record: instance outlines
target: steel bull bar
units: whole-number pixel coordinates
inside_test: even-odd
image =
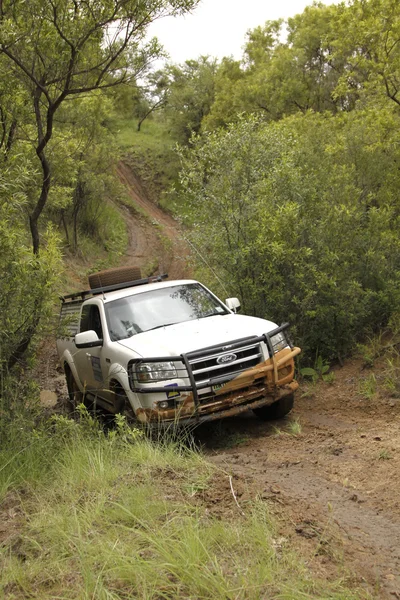
[[[256,344],[264,342],[268,349],[270,364],[261,363],[251,368],[252,373],[256,373],[256,378],[260,379],[269,372],[273,372],[273,402],[295,391],[299,385],[294,380],[279,390],[280,382],[278,372],[281,367],[300,353],[301,349],[292,345],[289,337],[285,335],[290,351],[279,358],[280,352],[275,352],[271,339],[278,334],[288,329],[290,323],[285,323],[273,330],[260,336],[251,336],[234,340],[176,356],[145,357],[129,361],[128,366],[129,382],[132,392],[143,394],[154,393],[176,392],[192,392],[195,409],[189,418],[179,417],[179,408],[176,409],[176,421],[180,424],[209,421],[235,415],[259,407],[268,403],[268,398],[259,398],[260,393],[267,392],[267,387],[260,389],[256,392],[247,394],[245,399],[225,410],[216,410],[200,415],[200,405],[199,390],[227,383],[233,380],[231,373],[205,382],[196,382],[190,361],[208,356],[213,354],[233,352],[247,344]],[[191,385],[174,384],[172,388],[167,385],[151,386],[140,384],[136,374],[136,367],[142,363],[161,363],[163,362],[174,363],[177,372],[181,371],[177,378],[188,378]],[[233,377],[239,392],[241,380],[248,378],[248,371],[246,370]],[[182,369],[177,368],[176,363],[182,363]],[[252,394],[258,396],[255,400],[251,401]],[[159,418],[162,422],[162,413]]]

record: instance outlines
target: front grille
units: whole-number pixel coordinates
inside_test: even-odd
[[[189,361],[196,385],[205,384],[215,385],[221,380],[227,380],[226,378],[232,379],[241,373],[255,366],[261,362],[262,356],[260,344],[256,343],[237,348],[231,352],[223,351],[217,353],[213,353],[207,356],[195,359],[189,359]],[[231,355],[235,355],[235,359],[228,363],[218,362],[224,359],[220,357],[226,357]]]

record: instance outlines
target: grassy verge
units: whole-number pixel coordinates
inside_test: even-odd
[[[338,582],[332,583],[315,579],[306,566],[280,539],[265,502],[255,500],[237,509],[233,496],[218,497],[217,482],[229,476],[217,471],[197,452],[170,442],[151,442],[139,433],[128,429],[121,419],[116,430],[105,435],[87,413],[83,413],[79,423],[58,415],[40,426],[21,429],[17,420],[7,431],[0,452],[0,492],[2,499],[0,537],[0,596],[15,600],[24,598],[120,600],[139,598],[152,600],[169,599],[322,599],[350,600],[361,597]]]

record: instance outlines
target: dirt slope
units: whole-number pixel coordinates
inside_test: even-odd
[[[120,261],[121,266],[131,264],[141,267],[143,276],[154,274],[168,273],[170,279],[177,279],[190,278],[192,274],[189,265],[189,248],[183,237],[178,222],[148,199],[138,179],[129,167],[121,161],[117,168],[118,176],[124,185],[131,200],[132,206],[119,206],[126,223],[129,239],[126,255]],[[41,400],[43,405],[52,410],[58,406],[62,410],[66,401],[67,391],[64,375],[58,362],[55,345],[55,340],[45,340],[40,349],[40,364],[35,375],[39,380],[41,388]],[[77,286],[87,287],[87,282],[76,280]]]
[[[129,245],[126,256],[122,260],[123,264],[135,264],[141,267],[145,274],[160,273],[168,273],[171,279],[177,279],[190,277],[190,270],[188,266],[189,249],[187,244],[184,240],[178,224],[175,220],[148,199],[138,179],[128,165],[121,161],[118,166],[117,172],[121,181],[125,186],[132,202],[136,206],[137,210],[127,207],[122,207],[129,234]]]

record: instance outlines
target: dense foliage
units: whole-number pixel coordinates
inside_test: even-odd
[[[156,19],[165,16],[183,13],[196,5],[196,0],[147,0],[141,3],[134,0],[114,0],[109,2],[60,0],[23,2],[8,0],[1,4],[0,21],[0,53],[1,69],[8,74],[7,88],[4,92],[5,100],[2,106],[3,122],[8,118],[14,129],[19,125],[30,128],[30,142],[41,171],[41,181],[32,195],[32,206],[29,212],[29,222],[34,253],[38,253],[40,245],[39,220],[47,204],[51,188],[54,166],[50,156],[54,151],[53,139],[59,113],[68,101],[81,98],[85,94],[114,87],[136,79],[145,69],[149,61],[160,55],[160,48],[156,39],[146,42],[145,36],[148,25]],[[24,111],[18,106],[15,112],[8,92],[11,82],[15,82],[18,91],[23,97]]]
[[[206,260],[228,285],[230,293],[239,292],[246,312],[281,322],[288,319],[294,324],[296,337],[309,355],[318,352],[330,358],[343,356],[362,335],[385,324],[393,310],[400,308],[399,284],[400,276],[399,204],[396,200],[399,182],[398,159],[394,116],[388,111],[380,128],[375,127],[382,112],[368,111],[343,114],[340,118],[314,114],[289,118],[274,124],[263,123],[255,118],[242,119],[226,129],[194,139],[191,151],[184,154],[181,181],[182,201],[188,202],[188,221],[192,228],[192,239]]]
[[[55,257],[54,242],[44,241],[48,222],[55,226],[72,252],[80,249],[84,234],[98,240],[106,250],[114,251],[124,237],[123,224],[112,212],[110,201],[119,193],[111,168],[119,152],[115,139],[115,115],[137,119],[134,134],[144,140],[147,120],[160,118],[171,139],[159,155],[168,173],[162,173],[162,181],[176,173],[176,162],[171,156],[174,139],[187,148],[182,153],[183,166],[177,195],[199,253],[232,291],[239,290],[246,311],[278,320],[290,319],[308,355],[342,356],[368,331],[383,326],[398,307],[399,250],[397,237],[398,213],[399,154],[396,133],[400,123],[400,5],[393,0],[358,0],[331,6],[315,3],[291,19],[268,22],[249,32],[242,61],[225,58],[220,62],[204,56],[148,73],[149,60],[163,53],[156,41],[145,42],[146,25],[160,16],[185,12],[197,5],[197,0],[82,2],[61,1],[24,3],[9,0],[3,3],[0,17],[0,65],[4,74],[0,86],[0,158],[7,206],[11,206],[13,224],[10,228],[8,208],[4,210],[3,271],[22,260],[10,252],[22,247],[26,263],[39,270],[48,252]],[[22,174],[15,181],[24,207],[16,209],[15,192],[8,189],[11,171]],[[141,172],[147,169],[140,142],[137,147]],[[27,223],[36,257],[28,255]],[[24,328],[17,322],[14,331],[21,332]]]
[[[45,246],[40,257],[32,253],[28,235],[20,225],[20,221],[28,201],[26,195],[23,191],[32,174],[27,170],[21,172],[20,167],[16,170],[12,164],[0,175],[0,338],[0,399],[5,390],[7,376],[10,370],[21,362],[25,356],[33,337],[41,332],[51,318],[54,289],[61,270],[61,264],[57,238],[50,227],[45,236]]]
[[[112,168],[119,154],[107,123],[114,113],[118,97],[113,90],[127,83],[136,90],[136,80],[148,67],[148,62],[160,55],[161,49],[156,39],[145,40],[148,25],[157,18],[184,13],[196,5],[197,0],[113,0],[102,2],[94,0],[35,0],[28,2],[5,0],[0,6],[0,66],[2,73],[0,88],[0,281],[1,335],[0,370],[2,375],[22,360],[48,312],[60,259],[56,234],[50,233],[49,224],[64,234],[66,244],[74,252],[78,251],[80,232],[100,240],[105,249],[113,251],[126,235],[123,222],[110,208],[110,202],[119,194]]]

